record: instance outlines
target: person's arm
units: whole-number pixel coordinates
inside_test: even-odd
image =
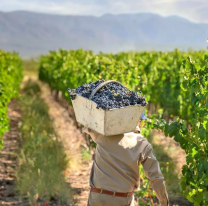
[[[164,177],[162,173],[161,172],[159,163],[156,158],[153,152],[153,150],[151,144],[150,144],[145,148],[141,162],[142,165],[145,172],[146,177],[150,180],[150,185],[153,190],[154,190],[159,201],[161,206],[168,206],[169,204],[168,195],[167,193],[165,184],[163,180],[164,180]]]

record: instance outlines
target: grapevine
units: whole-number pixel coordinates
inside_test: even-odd
[[[22,78],[22,67],[21,62],[19,56],[15,53],[11,53],[0,50],[0,149],[1,149],[3,145],[3,141],[1,137],[2,137],[5,131],[8,130],[9,125],[8,127],[7,108],[8,104],[12,98],[18,97],[18,96],[20,85]]]
[[[115,79],[134,91],[142,91],[147,98],[150,111],[152,105],[156,108],[160,108],[164,111],[159,119],[151,118],[146,123],[143,133],[147,134],[152,129],[160,129],[168,136],[173,137],[175,141],[180,143],[181,146],[185,151],[187,155],[187,164],[183,166],[181,181],[181,185],[184,196],[196,206],[208,205],[208,141],[208,65],[208,56],[205,51],[191,52],[180,52],[176,50],[172,52],[150,52],[107,54],[94,54],[93,52],[80,50],[72,51],[59,50],[51,52],[47,55],[41,57],[39,76],[40,79],[48,83],[52,89],[62,93],[63,97],[70,102],[70,100],[67,88],[75,88],[87,82],[94,82],[100,79]],[[164,117],[172,118],[170,122],[164,119]],[[156,109],[153,113],[160,110]]]

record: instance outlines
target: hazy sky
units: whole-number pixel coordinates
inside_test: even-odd
[[[176,15],[187,18],[193,21],[197,22],[201,22],[208,23],[208,0],[0,0],[0,11],[28,10],[31,11],[51,13],[60,14],[71,14],[90,15],[94,15],[98,16],[102,15],[106,13],[112,13],[114,14],[123,13],[150,12],[157,13],[163,16]]]

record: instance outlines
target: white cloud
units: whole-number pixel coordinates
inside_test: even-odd
[[[93,15],[99,16],[107,13],[111,13],[115,14],[124,13],[149,12],[157,13],[164,16],[174,15],[178,15],[189,19],[193,21],[200,22],[208,22],[208,0],[145,0],[85,0],[0,0],[0,11],[25,10],[50,13],[63,14]]]

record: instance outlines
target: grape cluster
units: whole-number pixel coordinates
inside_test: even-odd
[[[111,82],[104,86],[95,93],[91,100],[95,102],[97,104],[97,108],[101,108],[105,110],[109,110],[109,109],[125,107],[132,105],[136,105],[140,104],[142,106],[146,106],[147,104],[145,97],[140,94],[139,96],[136,92],[132,91],[125,87],[117,83],[113,82]],[[93,83],[91,82],[88,84],[84,84],[77,88],[73,90],[70,90],[70,95],[72,100],[75,99],[77,93],[78,94],[86,98],[89,98],[92,92],[97,86],[105,81],[106,80],[99,80]]]

